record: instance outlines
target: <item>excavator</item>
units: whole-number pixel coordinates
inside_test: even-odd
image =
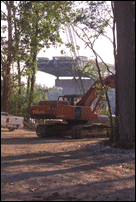
[[[96,112],[97,109],[103,97],[99,93],[99,97],[97,92],[101,90],[102,88],[101,82],[100,78],[99,80],[97,80],[83,96],[79,95],[71,95],[59,96],[58,100],[54,100],[40,101],[38,105],[32,105],[31,108],[31,118],[34,119],[43,119],[45,123],[37,125],[36,132],[37,136],[42,138],[48,136],[48,137],[55,133],[56,134],[70,134],[72,138],[77,139],[83,138],[87,136],[87,134],[92,134],[92,128],[96,125],[98,126],[96,127],[104,128],[109,127],[100,122],[99,117]],[[110,87],[111,88],[115,88],[114,75],[110,75],[103,79],[102,81],[104,86]],[[97,98],[97,102],[95,104],[94,108],[92,108],[93,101]]]

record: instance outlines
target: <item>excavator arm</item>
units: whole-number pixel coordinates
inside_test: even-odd
[[[100,79],[96,81],[86,93],[82,98],[76,105],[79,106],[91,106],[93,102],[98,96],[98,94],[96,92],[99,90],[101,90],[101,87],[97,87],[98,85],[96,84],[101,84],[101,83]],[[104,80],[103,78],[103,85],[105,85],[111,88],[115,88],[115,86],[114,75],[109,75],[111,76],[107,76]],[[102,99],[102,96],[100,96],[93,110],[93,112],[95,112],[99,104]]]

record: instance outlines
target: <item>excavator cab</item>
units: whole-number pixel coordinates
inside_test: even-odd
[[[76,103],[80,101],[83,96],[84,95],[74,94],[72,95],[68,95],[60,96],[59,95],[58,100],[63,101],[67,101],[71,104],[69,105],[76,105]]]

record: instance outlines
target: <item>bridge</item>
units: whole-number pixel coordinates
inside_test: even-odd
[[[75,60],[74,61],[71,57],[57,56],[55,58],[54,56],[52,60],[48,60],[50,59],[46,57],[39,57],[37,63],[38,69],[41,71],[48,73],[57,77],[79,77],[79,74],[82,77],[89,77],[89,76],[86,72],[84,75],[81,71],[84,66],[88,61],[88,58],[84,56],[79,56],[75,58]]]

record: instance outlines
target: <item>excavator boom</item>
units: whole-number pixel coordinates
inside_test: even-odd
[[[90,88],[82,98],[76,105],[79,106],[91,106],[93,102],[98,96],[96,92],[99,90],[101,90],[100,87],[97,87],[97,84],[101,84],[101,83],[100,79],[96,81]],[[103,85],[109,86],[111,88],[115,88],[114,75],[109,75],[111,76],[107,76],[105,79],[101,80],[103,81]],[[101,99],[100,97],[99,101],[99,103]]]

